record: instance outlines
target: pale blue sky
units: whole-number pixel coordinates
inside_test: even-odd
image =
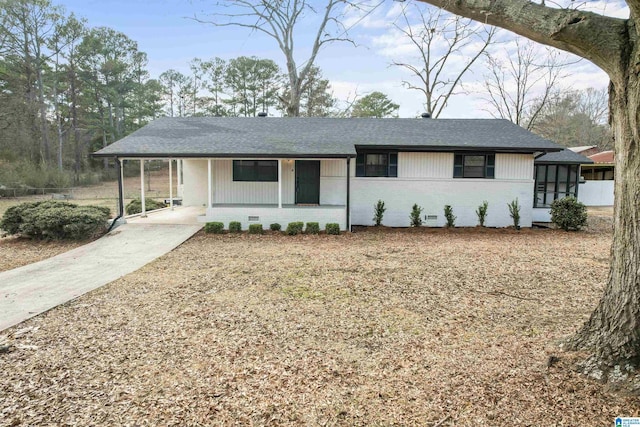
[[[78,16],[86,18],[90,26],[107,26],[124,33],[138,43],[140,50],[148,53],[149,69],[153,78],[171,67],[188,73],[188,62],[195,57],[207,59],[217,56],[228,59],[243,55],[274,59],[284,70],[283,56],[273,40],[257,32],[252,33],[247,29],[231,27],[220,28],[196,22],[188,18],[196,14],[203,18],[214,9],[215,1],[194,0],[53,0]],[[389,65],[396,56],[403,54],[402,43],[390,25],[402,4],[388,1],[362,20],[355,13],[346,17],[349,23],[359,22],[350,31],[350,35],[358,44],[358,48],[346,43],[335,43],[323,48],[316,61],[332,84],[335,96],[341,100],[356,92],[361,95],[376,90],[384,92],[401,106],[400,117],[413,117],[423,111],[421,94],[403,88],[401,82],[408,75],[400,69]],[[469,87],[474,93],[454,97],[442,117],[490,117],[484,110],[480,92],[484,71],[481,64],[469,78]],[[601,88],[607,85],[607,77],[585,60],[571,68],[572,77],[563,82],[576,90],[591,86]],[[591,3],[619,15],[621,7],[614,8],[611,3],[619,6],[625,3],[600,1]],[[303,26],[297,46],[304,49],[312,34],[305,34]],[[305,58],[304,52],[298,57]]]

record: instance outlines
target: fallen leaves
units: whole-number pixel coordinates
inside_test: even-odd
[[[573,367],[582,355],[563,352],[557,345],[584,322],[600,297],[606,278],[610,235],[604,232],[566,233],[553,230],[382,230],[338,236],[299,236],[197,235],[176,250],[131,275],[9,330],[15,349],[0,356],[0,369],[5,376],[0,385],[0,425],[22,424],[119,425],[169,424],[190,425],[232,424],[287,425],[608,425],[616,415],[633,415],[640,411],[638,400],[609,392],[605,387],[574,372]]]

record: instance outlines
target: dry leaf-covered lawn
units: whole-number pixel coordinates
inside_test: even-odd
[[[602,292],[607,273],[610,235],[607,231],[568,233],[551,230],[420,230],[379,231],[339,236],[216,236],[200,234],[167,255],[125,278],[8,331],[14,350],[0,356],[0,425],[221,425],[406,425],[479,426],[520,425],[543,426],[610,426],[617,415],[638,415],[640,406],[637,399],[609,392],[605,386],[574,373],[571,368],[578,355],[563,353],[557,345],[586,319]],[[561,358],[557,364],[546,366],[551,354]]]
[[[45,259],[62,253],[86,243],[87,242],[59,241],[35,241],[27,239],[12,237],[0,237],[0,272],[18,267]]]

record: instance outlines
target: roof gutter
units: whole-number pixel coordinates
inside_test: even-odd
[[[298,159],[302,158],[317,159],[342,159],[346,157],[351,158],[356,158],[356,153],[348,154],[285,154],[271,153],[267,154],[245,153],[121,153],[103,153],[97,152],[90,155],[93,157],[101,158],[108,157],[131,158],[135,159],[142,158],[154,158],[158,159],[171,158],[247,158],[252,159],[261,158],[268,159],[281,158]]]

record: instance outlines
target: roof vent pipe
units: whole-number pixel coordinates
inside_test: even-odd
[[[431,113],[425,112],[426,113],[422,113],[421,116],[422,118],[429,119],[431,118]]]
[[[258,117],[267,117],[267,113],[265,112],[259,112],[258,115]]]

